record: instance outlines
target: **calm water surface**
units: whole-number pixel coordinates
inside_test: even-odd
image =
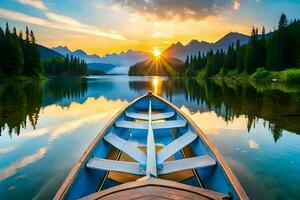
[[[74,164],[80,157],[89,144],[110,117],[121,108],[137,97],[151,90],[169,100],[190,116],[207,135],[225,158],[251,199],[299,199],[300,179],[300,87],[277,84],[255,83],[245,83],[230,81],[203,81],[171,79],[154,77],[105,76],[97,77],[66,79],[57,78],[41,83],[25,83],[12,85],[1,83],[0,88],[0,199],[51,199]]]

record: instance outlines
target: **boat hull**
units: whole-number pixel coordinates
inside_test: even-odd
[[[206,155],[215,160],[215,164],[211,166],[196,168],[192,170],[185,170],[184,174],[176,172],[165,175],[163,174],[157,176],[160,178],[179,181],[179,177],[188,177],[188,173],[194,175],[188,179],[181,178],[180,182],[200,188],[203,187],[209,190],[229,195],[234,199],[247,199],[247,196],[237,179],[225,161],[215,147],[209,141],[197,125],[186,115],[182,112],[173,104],[160,97],[150,93],[135,100],[116,114],[100,132],[90,145],[81,158],[75,165],[57,193],[54,199],[78,199],[109,188],[119,185],[123,183],[120,178],[124,174],[116,172],[111,173],[104,170],[94,170],[86,167],[89,161],[94,158],[99,158],[104,159],[110,156],[116,160],[128,159],[125,154],[117,150],[104,139],[110,134],[113,133],[119,137],[139,145],[139,149],[143,146],[147,146],[147,129],[143,122],[138,124],[131,117],[138,117],[145,121],[145,115],[141,114],[134,116],[128,113],[134,113],[147,110],[148,106],[147,102],[151,101],[153,110],[158,110],[165,114],[168,118],[163,125],[153,123],[153,132],[155,137],[156,149],[159,149],[159,145],[166,147],[176,139],[187,135],[186,133],[190,131],[198,135],[197,139],[192,138],[191,143],[173,154],[174,161],[189,157],[197,157]],[[140,175],[129,176],[128,180],[133,181],[139,179]],[[158,118],[163,114],[152,115]],[[175,128],[168,128],[168,126],[172,127],[175,125],[179,126]],[[156,159],[162,158],[162,153]],[[114,156],[110,155],[114,151]],[[158,168],[158,174],[161,172]]]

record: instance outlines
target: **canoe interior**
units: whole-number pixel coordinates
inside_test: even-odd
[[[119,185],[123,183],[133,181],[142,177],[137,175],[131,175],[119,172],[111,172],[86,168],[87,162],[94,157],[135,162],[134,160],[118,150],[102,138],[111,133],[136,144],[141,150],[145,151],[147,142],[147,130],[141,129],[137,129],[119,128],[115,126],[115,122],[124,120],[129,121],[143,122],[143,120],[137,120],[127,116],[125,112],[136,113],[148,113],[149,100],[151,101],[153,113],[158,113],[175,112],[174,115],[166,120],[184,120],[188,122],[184,127],[169,129],[154,129],[154,134],[156,146],[156,152],[167,145],[175,139],[183,135],[189,130],[196,131],[191,125],[181,114],[177,112],[168,104],[154,96],[144,96],[129,106],[118,116],[114,120],[105,131],[89,153],[85,160],[83,160],[80,168],[75,175],[71,183],[68,187],[63,196],[64,199],[77,199],[108,188]],[[230,194],[234,200],[239,198],[233,186],[219,162],[206,143],[202,139],[200,135],[190,144],[181,151],[176,152],[169,160],[178,160],[187,157],[193,157],[197,156],[208,155],[216,160],[217,164],[214,166],[170,173],[172,174],[159,175],[159,178],[164,179],[177,181],[185,184],[204,188],[225,194]],[[159,123],[154,120],[153,123]],[[165,120],[158,120],[160,122]]]

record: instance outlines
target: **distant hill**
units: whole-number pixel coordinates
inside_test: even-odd
[[[142,62],[140,62],[130,67],[128,74],[128,75],[133,76],[176,76],[181,68],[183,67],[184,63],[180,60],[176,58],[171,57],[161,56],[160,58],[152,57]]]
[[[42,61],[45,60],[56,57],[62,57],[64,56],[59,53],[53,50],[48,48],[41,45],[37,45],[37,48],[40,54],[40,57]]]
[[[126,52],[122,52],[118,54],[115,53],[111,54],[107,54],[103,57],[101,57],[95,54],[91,55],[89,55],[85,52],[82,50],[71,51],[68,47],[64,46],[57,46],[59,47],[54,47],[51,49],[63,55],[67,55],[67,54],[75,56],[80,58],[81,59],[85,60],[86,63],[96,63],[111,64],[115,66],[127,66],[127,67],[136,63],[144,60],[148,58],[149,54],[142,51],[137,51],[129,50]]]
[[[53,50],[61,54],[62,55],[66,56],[66,55],[71,53],[72,51],[69,50],[68,47],[64,46],[60,46],[51,48]]]
[[[182,60],[185,60],[187,55],[196,54],[200,51],[202,53],[206,53],[211,50],[215,51],[219,49],[224,49],[222,50],[227,51],[228,47],[229,46],[233,43],[235,44],[239,39],[241,44],[246,44],[249,40],[249,36],[239,33],[235,32],[231,32],[222,37],[221,39],[214,43],[210,43],[203,41],[199,42],[198,40],[192,40],[186,45],[184,45],[179,42],[175,44],[173,44],[164,51],[163,54],[167,56],[170,56],[178,58]]]

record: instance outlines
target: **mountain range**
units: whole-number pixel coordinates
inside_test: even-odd
[[[41,45],[37,45],[37,48],[40,54],[40,57],[42,61],[55,57],[62,57],[64,56],[59,53],[55,51]]]
[[[163,53],[165,55],[169,57],[174,57],[182,60],[186,60],[185,59],[187,55],[196,54],[200,51],[200,52],[205,53],[211,50],[215,51],[219,49],[226,51],[231,44],[235,44],[238,39],[241,45],[246,44],[249,40],[249,36],[247,35],[236,32],[230,32],[216,42],[215,43],[211,43],[204,41],[200,41],[193,39],[188,44],[184,45],[179,42],[168,47]],[[72,52],[68,47],[64,46],[58,46],[51,49],[64,56],[68,54],[78,57],[85,60],[88,64],[91,63],[98,63],[111,64],[117,66],[125,66],[127,67],[139,62],[143,61],[149,58],[150,54],[142,51],[135,51],[130,49],[126,52],[107,54],[105,56],[101,57],[95,54],[89,55],[84,51],[79,49]]]
[[[84,60],[88,64],[88,68],[95,70],[98,68],[106,73],[127,73],[130,66],[143,61],[147,60],[151,56],[148,52],[130,50],[116,54],[118,53],[106,54],[105,56],[101,57],[95,54],[89,55],[87,53],[80,49],[72,51],[66,46],[59,46],[49,49],[40,45],[39,48],[41,54],[41,58],[45,59],[53,57],[60,57],[68,55],[66,54],[72,55]],[[211,50],[215,51],[219,49],[227,50],[229,45],[236,44],[237,40],[239,40],[241,45],[246,44],[249,40],[249,36],[247,35],[236,32],[230,32],[220,39],[214,43],[210,43],[205,41],[200,41],[193,39],[188,44],[184,45],[180,42],[173,44],[166,49],[163,53],[164,56],[177,58],[183,61],[185,60],[187,55],[196,54],[200,51],[201,53],[205,53]],[[269,33],[265,36],[269,37]],[[104,67],[106,69],[101,69]]]
[[[95,54],[91,55],[89,55],[85,52],[84,51],[79,49],[80,50],[71,51],[68,47],[64,46],[57,46],[59,47],[54,47],[51,49],[65,56],[68,54],[71,55],[78,57],[82,59],[87,63],[96,63],[111,64],[117,66],[129,66],[146,59],[149,57],[149,53],[148,53],[141,51],[135,51],[131,50],[131,49],[126,52],[122,52],[118,54],[117,53],[109,54],[104,55],[106,56],[101,57]]]
[[[228,47],[233,44],[236,44],[237,40],[240,40],[240,44],[242,45],[248,43],[249,39],[249,36],[240,33],[234,32],[230,32],[216,42],[214,43],[209,43],[205,41],[192,40],[186,45],[181,44],[183,43],[178,42],[175,44],[173,44],[164,51],[163,54],[169,56],[175,57],[179,59],[184,60],[186,59],[187,55],[197,54],[200,50],[201,53],[206,53],[211,50],[216,51],[219,49],[224,49],[222,50],[227,51]]]

